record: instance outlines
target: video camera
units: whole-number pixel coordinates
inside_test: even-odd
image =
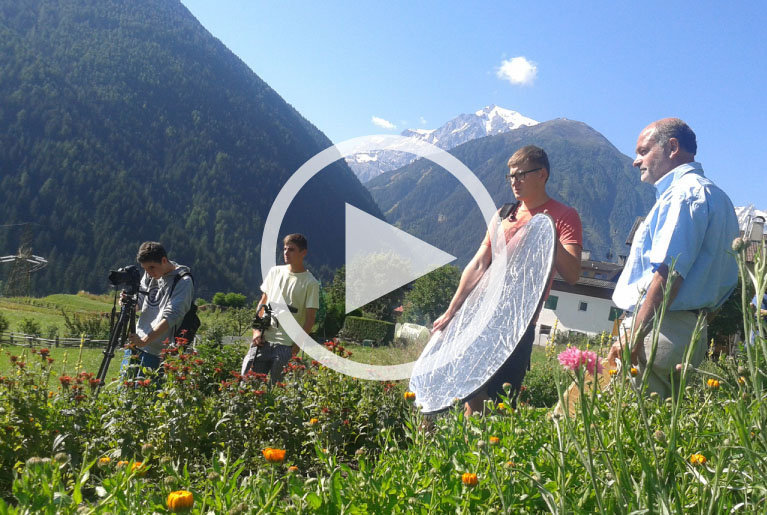
[[[115,270],[111,270],[108,277],[110,284],[117,288],[122,287],[127,295],[134,295],[138,293],[142,274],[137,265],[129,265]]]
[[[270,304],[264,304],[256,309],[256,315],[253,319],[251,328],[260,330],[263,334],[272,324],[272,320],[274,320],[274,325],[279,327],[279,322],[274,314]],[[291,313],[297,313],[298,309],[292,306],[286,306]],[[262,307],[264,310],[264,316],[259,316],[258,314]]]

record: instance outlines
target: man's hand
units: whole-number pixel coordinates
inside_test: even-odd
[[[432,335],[436,332],[445,328],[453,317],[455,313],[453,313],[448,310],[439,317],[433,322],[433,326],[431,332]]]
[[[622,358],[622,353],[623,351],[622,346],[619,340],[616,340],[613,344],[609,350],[607,357],[608,364],[612,367],[617,368],[616,359]]]
[[[142,348],[144,347],[149,343],[133,332],[128,337],[129,343],[126,347],[132,346],[136,348]]]
[[[256,330],[254,330],[254,334],[252,340],[252,347],[260,347],[264,345],[265,341],[261,332]]]

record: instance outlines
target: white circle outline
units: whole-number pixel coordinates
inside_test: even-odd
[[[395,150],[411,153],[439,165],[453,175],[470,194],[479,208],[492,235],[493,260],[500,259],[506,261],[506,245],[502,245],[503,230],[501,232],[495,204],[486,188],[471,170],[458,159],[444,150],[423,141],[396,135],[371,135],[350,139],[327,148],[309,159],[291,175],[276,197],[271,207],[264,226],[261,245],[261,265],[262,277],[266,277],[270,269],[276,265],[275,250],[277,246],[280,227],[291,202],[305,184],[315,175],[334,162],[347,156],[358,153],[385,150]],[[286,309],[275,309],[275,315],[285,331],[295,343],[314,359],[336,371],[360,379],[387,381],[410,378],[414,362],[392,365],[374,365],[356,362],[341,357],[331,352],[310,337]],[[505,267],[492,267],[490,279],[497,282],[505,271]],[[271,304],[286,306],[280,291],[278,299],[269,299]],[[497,295],[484,298],[482,304],[489,305],[497,301]],[[492,311],[483,307],[481,311],[489,318]]]

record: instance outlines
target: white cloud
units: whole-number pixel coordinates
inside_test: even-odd
[[[377,126],[382,128],[391,130],[392,129],[396,129],[396,126],[389,121],[380,117],[372,116],[371,120],[373,124]]]
[[[527,60],[524,56],[519,56],[507,60],[503,60],[497,72],[497,77],[503,80],[507,80],[514,85],[532,85],[537,75],[537,66],[534,62]]]
[[[419,120],[422,125],[426,125],[427,123],[426,119],[422,116],[419,119]]]

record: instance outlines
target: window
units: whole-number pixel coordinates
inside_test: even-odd
[[[547,309],[553,310],[556,310],[557,307],[558,297],[554,295],[550,295],[543,306]]]
[[[587,311],[587,303],[585,302],[580,302],[579,307],[579,311]]]
[[[549,335],[551,332],[552,327],[547,325],[541,325],[540,328],[539,334],[544,335]]]
[[[613,321],[618,318],[623,314],[623,310],[619,308],[615,307],[611,307],[610,310],[608,319],[609,321]]]

